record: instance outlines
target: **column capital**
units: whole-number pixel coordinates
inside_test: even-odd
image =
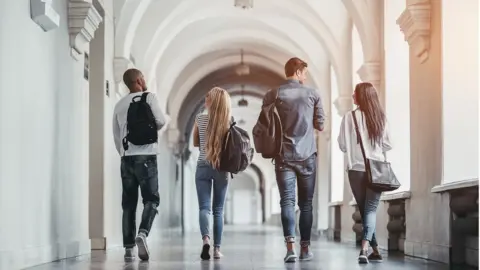
[[[167,134],[168,145],[170,149],[176,149],[180,140],[180,131],[176,128],[172,127],[168,127],[166,136]]]
[[[103,19],[90,0],[68,0],[68,23],[70,39],[71,55],[74,59],[78,61],[84,52],[87,45],[93,38],[95,33]]]
[[[353,108],[352,101],[352,97],[348,96],[339,96],[334,102],[334,104],[337,110],[337,113],[342,117],[349,111]]]
[[[430,0],[413,0],[411,1],[407,1],[407,6],[400,16],[397,20],[397,23],[404,34],[406,40],[415,54],[420,60],[421,64],[428,59],[430,46],[430,32],[431,5]]]
[[[380,62],[366,62],[358,69],[357,73],[362,81],[365,82],[369,82],[378,90],[380,89],[381,81],[381,68],[382,66]]]
[[[114,78],[116,83],[119,84],[123,81],[123,75],[125,71],[131,68],[134,68],[135,66],[131,60],[124,57],[115,57],[113,61],[114,73]]]

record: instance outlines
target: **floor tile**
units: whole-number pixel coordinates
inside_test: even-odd
[[[226,227],[223,239],[222,253],[226,256],[219,260],[201,261],[199,257],[201,240],[199,235],[191,233],[184,236],[178,235],[173,235],[154,241],[155,234],[150,236],[150,243],[151,258],[149,262],[141,262],[137,260],[128,264],[123,261],[123,249],[119,248],[106,251],[93,251],[91,255],[69,259],[38,266],[28,269],[35,270],[57,270],[61,269],[76,270],[98,270],[111,269],[134,270],[151,270],[155,269],[168,270],[247,270],[251,269],[260,270],[288,270],[292,269],[311,270],[315,269],[322,270],[345,270],[368,269],[411,270],[415,269],[430,270],[445,270],[450,269],[447,265],[409,257],[384,254],[384,263],[372,263],[368,265],[358,265],[357,260],[358,250],[354,246],[317,239],[312,242],[312,249],[315,257],[312,261],[284,264],[283,259],[285,248],[281,232],[278,228],[258,227]]]

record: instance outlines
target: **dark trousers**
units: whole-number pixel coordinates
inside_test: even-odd
[[[136,227],[136,211],[138,200],[138,189],[140,186],[144,207],[140,225],[139,232],[143,232],[148,236],[154,219],[157,213],[157,208],[160,201],[158,190],[158,178],[157,159],[156,155],[140,155],[136,156],[123,156],[121,162],[121,172],[123,192],[122,195],[122,203],[123,215],[122,220],[123,242],[125,248],[135,247]]]
[[[303,161],[285,161],[277,158],[275,168],[277,182],[280,194],[281,216],[284,238],[295,237],[295,207],[296,183],[298,187],[298,205],[300,209],[300,216],[299,227],[301,238],[301,245],[310,245],[311,230],[313,221],[313,207],[312,205],[315,187],[316,177],[316,166],[317,168],[316,153]]]

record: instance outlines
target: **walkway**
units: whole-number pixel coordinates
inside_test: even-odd
[[[158,269],[165,270],[236,270],[259,269],[269,270],[280,269],[300,269],[304,270],[317,269],[327,270],[384,269],[392,270],[429,269],[441,270],[449,268],[445,265],[407,257],[389,256],[384,255],[384,262],[379,264],[361,265],[356,264],[357,249],[352,246],[319,240],[312,243],[315,259],[309,262],[299,262],[291,264],[284,264],[282,259],[284,255],[284,246],[280,231],[276,228],[250,228],[228,227],[224,235],[224,246],[222,250],[225,256],[221,261],[201,261],[199,257],[200,248],[199,244],[200,240],[198,234],[190,234],[184,238],[167,237],[160,246],[159,243],[151,244],[151,261],[147,263],[136,261],[128,264],[123,262],[123,249],[110,250],[106,252],[95,251],[91,256],[86,256],[29,268],[33,270],[58,270],[62,269],[81,270],[93,269],[98,270],[108,269],[117,270],[154,270]]]

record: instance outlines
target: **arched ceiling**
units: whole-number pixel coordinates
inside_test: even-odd
[[[282,83],[283,79],[280,75],[260,66],[250,65],[250,74],[243,76],[238,76],[235,72],[235,66],[231,66],[211,73],[199,81],[184,98],[178,114],[178,128],[182,134],[191,132],[195,115],[201,111],[206,93],[214,86],[218,86],[223,88],[230,92],[231,96],[241,93],[242,90],[231,86],[245,85],[245,90],[244,94],[253,97],[261,99],[266,92],[273,87]],[[252,113],[256,114],[260,111],[252,111]]]
[[[246,121],[245,128],[248,132],[258,116],[262,95],[282,78],[284,63],[294,55],[308,62],[311,80],[308,84],[316,87],[324,97],[331,95],[321,88],[321,75],[326,67],[333,66],[339,90],[351,89],[352,70],[348,40],[351,35],[352,19],[356,26],[362,42],[365,62],[379,60],[379,30],[375,11],[378,7],[373,6],[365,0],[254,0],[254,9],[242,10],[233,6],[234,0],[173,0],[114,0],[115,20],[115,57],[135,60],[135,66],[143,71],[151,88],[156,90],[163,109],[168,111],[172,119],[169,127],[177,130],[180,137],[191,132],[194,114],[202,109],[204,94],[214,85],[227,89],[232,97],[234,117],[240,116]],[[255,177],[252,170],[246,172],[258,181],[259,173],[265,175],[267,188],[274,184],[273,169],[269,161],[256,156],[253,161],[258,165]],[[240,48],[245,51],[244,62],[251,66],[251,75],[240,78],[233,72],[232,67],[240,62]],[[236,108],[240,84],[244,84],[250,105],[246,108]]]
[[[116,30],[115,57],[134,58],[136,66],[144,72],[150,85],[155,84],[160,99],[172,118],[171,127],[179,129],[179,134],[191,130],[191,116],[200,109],[203,95],[214,85],[226,88],[235,96],[236,92],[232,89],[242,83],[248,85],[253,90],[247,94],[254,96],[259,95],[279,78],[283,77],[283,65],[290,57],[297,56],[307,61],[312,79],[310,84],[318,88],[319,83],[317,74],[323,71],[325,61],[333,66],[340,89],[351,88],[351,59],[345,45],[345,38],[351,35],[351,17],[359,29],[362,42],[374,48],[378,38],[372,32],[375,19],[363,19],[372,8],[363,0],[344,0],[340,1],[322,0],[313,1],[309,0],[254,0],[254,9],[243,10],[233,6],[233,0],[209,0],[208,5],[203,1],[180,0],[174,1],[152,0],[120,0],[115,3]],[[242,79],[236,78],[232,71],[232,66],[239,63],[239,53],[241,48],[246,52],[244,62],[252,66],[252,70],[258,73]],[[364,49],[365,59],[372,59],[374,53]]]

